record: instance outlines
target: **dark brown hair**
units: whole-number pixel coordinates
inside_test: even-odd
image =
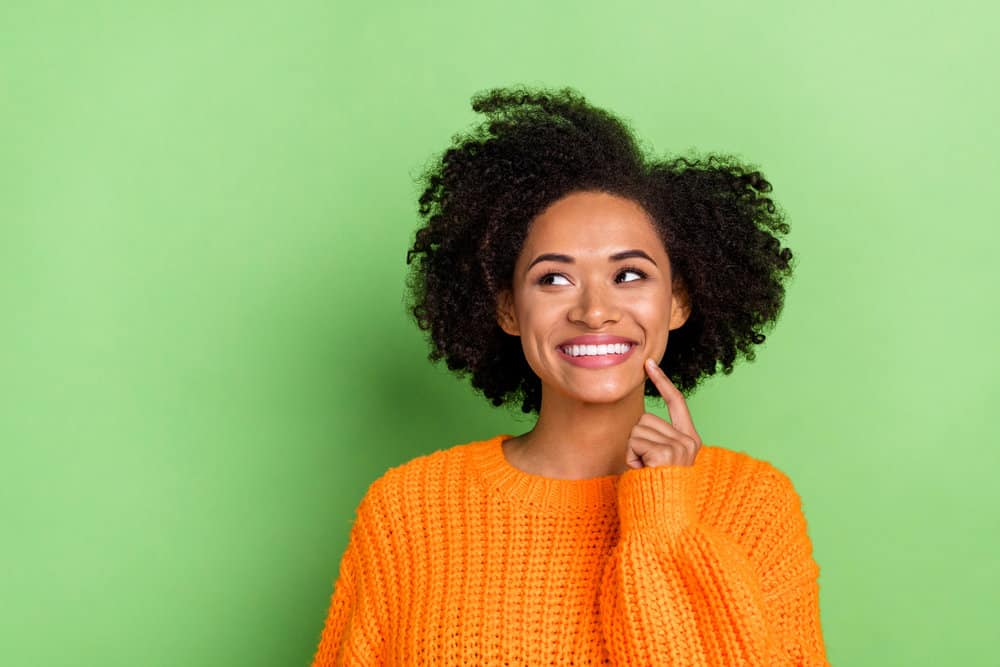
[[[428,333],[431,361],[444,360],[450,370],[471,377],[471,383],[496,405],[519,403],[524,413],[539,411],[542,385],[524,358],[519,339],[504,333],[495,320],[498,292],[511,288],[513,270],[532,219],[557,199],[577,190],[601,191],[629,198],[641,204],[653,219],[668,252],[674,275],[688,295],[693,310],[684,325],[672,332],[661,366],[685,396],[690,395],[702,379],[718,372],[731,373],[738,352],[753,362],[753,347],[765,341],[763,330],[773,325],[783,307],[784,282],[791,274],[792,251],[782,247],[777,235],[789,233],[782,214],[766,194],[772,187],[760,172],[730,156],[646,157],[625,121],[590,104],[574,89],[546,90],[518,87],[493,89],[473,96],[472,109],[486,116],[480,126],[454,137],[452,145],[422,174],[419,213],[423,221],[405,261],[411,265],[408,281],[410,309],[419,327]],[[659,395],[647,380],[646,395]]]

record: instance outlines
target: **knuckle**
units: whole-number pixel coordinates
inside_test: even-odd
[[[659,418],[651,413],[646,412],[641,416],[639,420],[639,424],[643,424],[649,426],[653,426],[659,421]]]

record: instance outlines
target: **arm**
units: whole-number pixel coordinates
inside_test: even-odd
[[[375,508],[374,495],[370,489],[357,509],[356,518],[351,530],[348,545],[341,560],[340,568],[317,649],[311,667],[331,667],[342,665],[368,665],[381,663],[381,644],[383,635],[377,621],[385,617],[384,598],[378,591],[378,582],[385,580],[371,574],[378,571],[380,551],[374,541],[380,529],[379,513]]]
[[[738,509],[718,512],[722,529],[698,520],[693,497],[696,468],[689,466],[659,466],[626,471],[619,482],[620,540],[604,571],[600,602],[605,641],[615,664],[672,665],[828,666],[819,621],[817,566],[814,561],[799,498],[787,476],[765,463],[760,471],[744,473],[725,489],[728,501]]]

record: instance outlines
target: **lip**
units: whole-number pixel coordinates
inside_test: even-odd
[[[585,335],[569,339],[557,346],[557,352],[560,357],[572,365],[584,368],[604,368],[621,364],[631,357],[638,347],[638,343],[630,339],[618,336],[608,335]],[[568,345],[587,345],[616,344],[623,343],[629,344],[629,350],[623,354],[612,354],[575,357],[565,353],[562,348]]]

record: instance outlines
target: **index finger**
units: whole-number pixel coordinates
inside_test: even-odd
[[[645,365],[646,373],[657,388],[664,400],[672,423],[677,429],[699,441],[691,416],[681,391],[676,388],[656,362],[651,358],[646,360]]]

